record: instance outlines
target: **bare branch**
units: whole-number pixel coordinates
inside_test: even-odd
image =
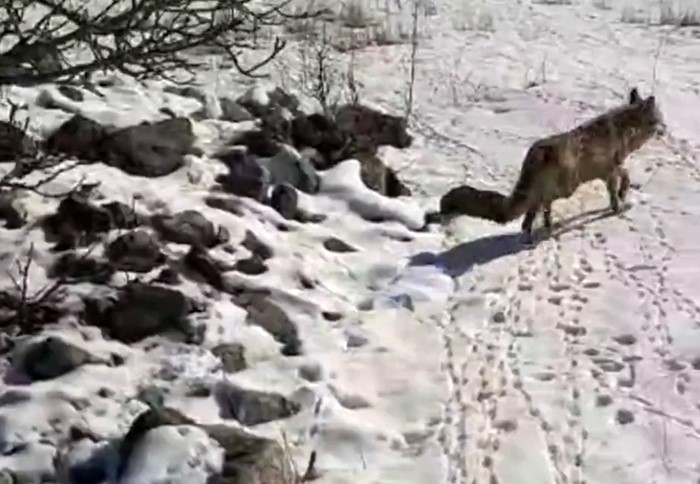
[[[205,61],[199,56],[191,55],[192,49],[200,47],[215,47],[229,59],[239,72],[250,77],[259,77],[258,71],[272,60],[286,45],[281,39],[275,38],[268,54],[248,67],[241,63],[242,52],[253,48],[244,38],[267,27],[279,25],[288,19],[304,19],[324,14],[324,10],[289,13],[283,10],[292,0],[281,0],[275,5],[262,10],[251,7],[250,0],[215,0],[211,2],[194,2],[190,0],[112,0],[95,12],[89,12],[84,5],[74,6],[65,0],[10,0],[0,7],[0,18],[5,19],[0,30],[0,38],[9,37],[16,39],[13,45],[0,54],[0,84],[32,84],[67,79],[102,69],[115,69],[140,79],[148,77],[166,77],[175,69],[191,73]],[[43,15],[33,22],[27,20],[29,7],[42,9]],[[78,60],[71,59],[66,54],[72,51],[89,54]]]

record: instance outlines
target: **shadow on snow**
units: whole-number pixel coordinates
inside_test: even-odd
[[[535,230],[531,238],[519,232],[488,236],[466,242],[439,253],[425,252],[418,253],[412,257],[409,266],[421,266],[432,265],[441,269],[448,275],[452,277],[459,277],[468,271],[476,264],[484,264],[508,255],[513,255],[526,250],[534,250],[541,241],[551,237],[556,238],[564,234],[575,230],[579,230],[596,221],[617,215],[608,208],[585,212],[555,223],[551,235],[546,235],[542,229]],[[629,210],[630,206],[625,204],[623,211]]]

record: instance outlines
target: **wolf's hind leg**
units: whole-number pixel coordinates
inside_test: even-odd
[[[628,172],[625,168],[620,168],[620,181],[618,191],[618,197],[620,201],[624,202],[629,191],[630,185],[630,178]]]
[[[620,174],[616,171],[611,173],[605,181],[610,201],[610,206],[612,210],[616,213],[620,211],[620,199],[618,193],[620,182]]]
[[[532,230],[532,226],[534,222],[536,216],[540,206],[535,206],[527,211],[524,217],[521,228],[523,232],[527,234],[531,234]]]
[[[543,209],[544,228],[548,231],[551,231],[553,226],[552,221],[552,212],[551,214],[552,207],[552,203],[550,202],[544,204]]]

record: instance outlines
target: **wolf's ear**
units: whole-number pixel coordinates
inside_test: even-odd
[[[634,88],[632,88],[629,94],[629,103],[632,104],[638,103],[641,99],[637,89],[635,86]]]
[[[654,95],[650,95],[645,101],[647,104],[652,106],[656,104],[656,100]]]

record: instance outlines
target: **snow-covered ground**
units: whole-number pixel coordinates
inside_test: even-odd
[[[271,334],[245,322],[245,311],[203,284],[181,283],[189,295],[210,301],[209,311],[197,316],[207,329],[202,345],[189,345],[158,337],[128,346],[103,338],[95,328],[46,329],[89,351],[93,362],[52,380],[16,385],[5,362],[0,409],[0,467],[39,477],[54,472],[56,437],[78,423],[106,440],[121,437],[144,406],[133,397],[148,384],[166,389],[165,403],[203,424],[223,421],[215,400],[192,394],[194,384],[228,381],[249,389],[279,392],[302,406],[296,415],[251,427],[254,432],[280,440],[283,434],[300,469],[315,449],[320,483],[688,483],[700,480],[700,268],[700,243],[693,227],[700,216],[700,96],[700,27],[653,26],[659,2],[617,4],[611,1],[536,2],[500,0],[461,2],[435,2],[436,10],[422,21],[411,129],[415,141],[409,149],[382,148],[380,153],[415,193],[395,200],[382,199],[360,185],[357,162],[345,162],[322,174],[321,193],[300,198],[305,209],[328,216],[318,224],[289,223],[290,231],[277,230],[283,219],[270,208],[249,201],[238,216],[203,203],[220,164],[207,156],[191,156],[189,166],[165,177],[150,179],[129,176],[114,168],[92,165],[66,173],[54,183],[69,188],[83,176],[98,182],[104,200],[134,203],[146,213],[195,209],[230,232],[236,251],[247,230],[257,233],[274,251],[267,273],[255,276],[236,275],[237,280],[273,289],[283,296],[285,311],[298,327],[304,350],[302,356],[282,356]],[[463,217],[424,233],[416,230],[444,192],[461,182],[506,191],[513,185],[525,150],[537,138],[570,127],[623,101],[635,85],[643,96],[655,93],[670,133],[663,140],[651,141],[627,161],[634,188],[630,195],[631,209],[616,217],[600,217],[608,201],[602,184],[585,185],[571,199],[554,204],[554,218],[568,221],[564,232],[533,247],[521,243],[518,221],[505,226]],[[178,114],[198,110],[198,102],[166,93],[158,82],[139,87],[128,82],[58,109],[44,109],[35,102],[44,87],[7,89],[7,96],[30,103],[31,128],[44,136],[77,111],[102,122],[122,126],[164,117],[157,111],[165,105]],[[123,482],[200,482],[221,463],[217,448],[199,430],[185,433],[151,432],[143,455],[132,458]],[[410,44],[368,47],[354,54],[361,98],[396,114],[402,112]],[[11,270],[33,239],[37,255],[31,282],[41,288],[51,257],[39,232],[1,230],[2,269]],[[246,348],[247,370],[224,375],[211,349],[235,341]],[[200,120],[194,127],[204,151],[225,136],[251,125]],[[245,89],[221,69],[201,75],[220,93],[241,94]],[[53,211],[57,201],[27,194],[23,207],[34,217]],[[358,249],[343,254],[323,250],[322,241],[332,235]],[[280,56],[276,73],[293,71],[300,58],[292,47]],[[388,222],[370,223],[362,217],[377,209],[392,216]],[[125,360],[123,365],[104,365],[115,353]],[[652,12],[652,25],[630,21]],[[181,245],[169,244],[168,251],[183,252]],[[301,275],[315,284],[300,285]]]

